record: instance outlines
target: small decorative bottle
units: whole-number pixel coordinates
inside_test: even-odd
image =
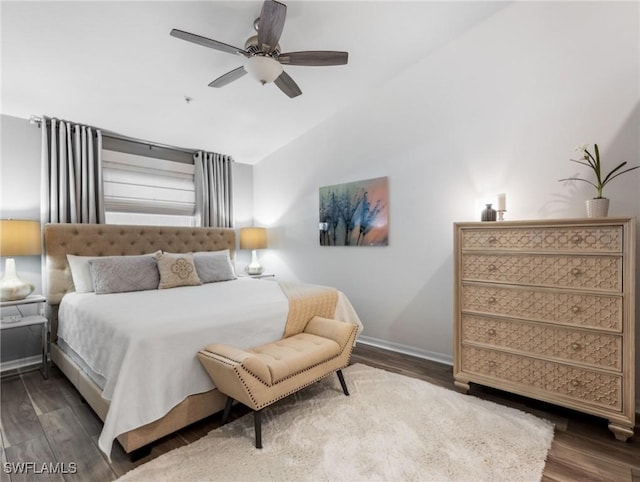
[[[496,221],[496,212],[497,211],[492,208],[492,204],[486,204],[486,208],[482,211],[481,216],[481,221]]]

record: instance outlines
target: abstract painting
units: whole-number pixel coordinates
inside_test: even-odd
[[[321,246],[388,246],[388,213],[389,209],[388,182],[387,176],[371,179],[329,186],[321,187],[319,191],[319,237]]]

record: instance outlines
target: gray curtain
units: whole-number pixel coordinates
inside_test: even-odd
[[[42,171],[41,196],[42,202],[41,219],[42,223],[105,223],[105,217],[103,197],[102,164],[102,135],[100,130],[55,119],[42,117]]]
[[[231,156],[201,151],[193,153],[195,166],[196,200],[196,215],[203,227],[233,227],[232,160]]]

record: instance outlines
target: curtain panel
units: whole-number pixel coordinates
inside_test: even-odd
[[[202,151],[198,151],[193,154],[195,169],[196,197],[196,217],[202,227],[233,227],[232,160],[230,156]]]
[[[41,219],[42,223],[105,223],[105,215],[103,197],[102,162],[102,135],[100,130],[89,127],[55,119],[42,117],[42,172],[41,197],[42,201]]]

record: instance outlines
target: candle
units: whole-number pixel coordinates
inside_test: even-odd
[[[506,211],[506,195],[505,193],[501,193],[497,195],[497,210],[500,211]]]

